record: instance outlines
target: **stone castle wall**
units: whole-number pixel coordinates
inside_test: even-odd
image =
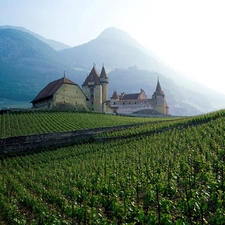
[[[70,109],[81,110],[87,110],[86,97],[79,87],[79,86],[72,85],[68,84],[63,84],[56,92],[54,95],[53,99],[53,103],[52,108]]]
[[[94,90],[94,111],[97,112],[102,112],[103,107],[102,104],[102,85],[95,85]]]

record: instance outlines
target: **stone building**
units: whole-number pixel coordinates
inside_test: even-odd
[[[118,113],[123,113],[127,114],[134,113],[161,114],[165,115],[169,114],[169,108],[166,102],[165,95],[161,88],[159,80],[158,80],[155,92],[153,93],[152,98],[148,98],[145,92],[142,88],[139,93],[126,94],[124,92],[119,95],[115,91],[109,101],[108,99],[108,85],[109,81],[103,64],[100,75],[98,73],[94,65],[91,71],[87,77],[82,85],[82,89],[76,84],[65,77],[65,73],[63,78],[54,81],[48,84],[35,98],[31,103],[33,103],[33,108],[40,109],[63,109],[78,110],[80,111],[85,110],[89,110],[97,112]]]
[[[77,110],[79,111],[88,110],[87,104],[88,100],[87,98],[79,86],[75,83],[65,77],[65,72],[63,77],[48,84],[45,88],[41,90],[37,96],[30,102],[33,104],[33,109],[54,109]]]
[[[128,114],[132,113],[155,114],[161,114],[165,115],[169,114],[169,108],[167,104],[165,99],[165,95],[162,90],[160,84],[159,80],[158,80],[155,92],[153,93],[152,98],[148,98],[143,89],[140,90],[140,93],[126,94],[124,92],[119,95],[115,91],[113,94],[110,100],[106,101],[105,104],[105,108],[107,112],[122,113]]]
[[[102,69],[100,75],[100,77],[94,65],[91,71],[87,77],[82,85],[82,89],[85,94],[89,100],[89,102],[87,103],[90,110],[98,112],[104,112],[104,103],[108,98],[108,78],[103,64]]]
[[[161,86],[159,80],[158,80],[157,84],[156,89],[152,96],[152,105],[153,109],[162,114],[169,114],[169,107],[166,102],[165,95],[161,88]]]

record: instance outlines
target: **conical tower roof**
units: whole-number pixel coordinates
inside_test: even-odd
[[[91,71],[88,76],[84,82],[82,86],[88,86],[88,83],[91,82],[95,85],[100,85],[99,75],[94,65]]]
[[[108,79],[104,66],[103,64],[102,69],[100,74],[100,78],[103,78]]]
[[[164,97],[164,92],[162,91],[161,86],[159,80],[158,78],[158,80],[155,92],[154,94],[157,95],[163,95]]]
[[[118,95],[116,91],[115,90],[111,98],[112,99],[119,99]]]

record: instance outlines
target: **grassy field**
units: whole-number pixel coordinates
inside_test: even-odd
[[[174,224],[178,225],[191,224],[225,224],[225,187],[224,178],[225,144],[224,140],[225,128],[225,111],[219,111],[214,113],[191,118],[185,118],[168,122],[152,121],[153,129],[150,124],[137,127],[118,133],[108,133],[104,136],[129,136],[128,133],[135,134],[133,137],[122,140],[115,140],[104,143],[86,143],[28,155],[1,159],[0,164],[0,224]],[[136,118],[112,117],[111,126],[115,123],[134,123],[149,120]],[[87,114],[93,119],[94,118],[101,123],[106,115],[100,114]],[[144,136],[138,135],[152,130],[157,131]],[[50,126],[52,120],[48,119],[46,126]],[[60,114],[63,118],[64,113]]]

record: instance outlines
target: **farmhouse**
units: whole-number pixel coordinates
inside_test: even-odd
[[[106,73],[105,69],[103,64],[100,76],[96,69],[94,64],[91,71],[85,80],[82,85],[82,89],[76,84],[65,77],[65,72],[63,78],[54,81],[48,84],[35,98],[31,103],[33,103],[33,108],[40,109],[62,109],[79,110],[77,111],[85,110],[89,110],[97,112],[118,113],[127,113],[125,114],[135,113],[162,114],[164,115],[169,114],[169,108],[166,102],[165,95],[161,88],[159,80],[158,80],[155,92],[153,93],[152,98],[148,98],[145,92],[142,88],[139,93],[135,93],[127,94],[124,92],[119,95],[115,91],[109,101],[108,99],[108,88],[109,80]]]
[[[77,84],[66,78],[64,72],[64,77],[61,78],[50,83],[43,89],[40,92],[31,102],[33,104],[33,108],[38,109],[65,109],[84,110],[88,110],[87,106],[87,102],[88,100],[85,94],[84,93]]]

